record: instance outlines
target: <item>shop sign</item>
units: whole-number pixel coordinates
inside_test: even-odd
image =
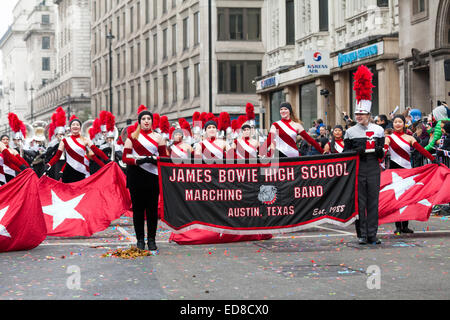
[[[349,64],[375,56],[383,54],[383,42],[379,42],[379,43],[361,48],[347,53],[341,54],[339,54],[338,59],[338,63],[339,67]]]

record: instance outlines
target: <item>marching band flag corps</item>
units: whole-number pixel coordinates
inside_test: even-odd
[[[0,208],[0,251],[19,250],[35,246],[48,235],[68,236],[88,236],[107,228],[112,220],[130,211],[131,207],[130,195],[125,185],[125,174],[114,164],[104,165],[111,161],[110,157],[102,154],[98,147],[79,137],[80,131],[73,132],[66,124],[66,116],[62,108],[58,108],[52,119],[47,137],[50,145],[57,146],[47,161],[51,164],[62,162],[81,174],[78,182],[66,184],[46,176],[37,181],[30,170],[9,145],[7,135],[0,144],[0,184],[7,182],[7,166],[18,176],[0,189],[0,198],[5,195],[4,208]],[[227,182],[226,172],[242,175],[252,171],[243,164],[242,171],[232,170],[225,164],[225,171],[215,176],[207,173],[210,160],[246,159],[276,156],[276,150],[284,157],[298,157],[297,139],[299,135],[320,151],[320,147],[304,130],[287,117],[274,123],[267,140],[255,135],[255,119],[253,106],[247,103],[246,114],[231,121],[229,114],[223,113],[217,117],[211,113],[194,112],[191,124],[183,118],[171,126],[166,116],[153,115],[152,129],[167,138],[169,154],[159,152],[160,148],[145,131],[134,140],[130,161],[150,156],[154,161],[138,163],[144,170],[158,174],[160,180],[171,178],[159,172],[172,161],[162,157],[169,156],[175,164],[175,159],[190,161],[199,157],[206,162],[201,166],[206,178],[210,177],[209,185],[216,180]],[[415,189],[430,186],[430,190],[439,184],[448,183],[448,168],[434,165],[419,171],[392,170],[382,174],[382,184],[380,190],[380,224],[405,219],[422,221],[426,220],[433,205],[449,201],[441,191],[437,197],[425,196],[423,200],[409,197]],[[260,224],[251,224],[257,220],[248,219],[247,223],[248,233],[232,226],[207,230],[195,228],[199,224],[192,224],[190,228],[178,229],[171,237],[172,241],[182,244],[194,244],[268,239],[278,230],[275,226],[260,233]],[[253,201],[264,206],[266,214],[272,216],[289,216],[296,211],[295,207],[284,210],[277,202],[282,200],[285,192],[283,187],[261,186]],[[214,201],[205,201],[213,212],[223,205],[223,199],[240,199],[245,193],[239,195],[230,188],[222,192],[218,189],[206,193],[192,189],[183,195],[187,198],[179,206],[205,203],[203,199],[213,197]],[[25,210],[29,216],[40,217],[41,223],[31,224],[29,233],[32,244],[19,237],[11,225],[12,217],[25,216]],[[22,183],[21,189],[35,190],[37,184],[42,192],[29,194],[27,199],[33,208],[11,206],[12,198],[6,194],[17,183]],[[295,198],[309,198],[320,197],[324,186],[316,185],[303,188],[292,186]],[[91,139],[101,139],[101,135],[111,131],[111,125],[104,128],[99,117],[91,129]],[[299,172],[306,182],[323,173],[324,167]],[[165,219],[174,213],[182,215],[181,211],[171,212],[167,200],[160,203],[161,218]],[[244,217],[252,214],[249,206],[244,210],[236,209],[228,210],[229,217]],[[137,123],[124,129],[125,134],[114,138],[120,146],[136,128]],[[336,139],[331,152],[342,155],[342,138]],[[89,166],[93,161],[104,167],[95,174],[90,175]],[[85,185],[98,195],[93,197],[104,200],[96,204],[85,190]],[[274,180],[265,181],[274,184],[282,175],[283,170],[267,175]],[[82,123],[72,116],[69,123],[81,128]],[[20,245],[3,245],[14,237]],[[208,136],[207,126],[215,127],[215,134]],[[343,219],[344,223],[349,223],[355,217],[351,214]],[[184,178],[198,175],[199,171],[192,171]],[[314,168],[316,160],[310,159],[309,165]],[[65,153],[56,150],[62,143]],[[320,210],[315,212],[315,217],[324,213]],[[183,175],[175,176],[182,183]],[[41,224],[43,220],[46,224],[45,231]],[[340,206],[331,206],[338,212]],[[414,180],[414,187],[407,183]],[[290,114],[289,105],[284,105]],[[106,177],[114,179],[105,182]],[[392,207],[396,203],[402,207]]]

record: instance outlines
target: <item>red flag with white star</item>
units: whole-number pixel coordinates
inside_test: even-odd
[[[119,167],[115,162],[111,162],[97,172],[93,175],[85,179],[74,183],[66,184],[52,179],[46,176],[41,177],[39,184],[42,209],[47,227],[47,235],[52,236],[65,237],[84,236],[89,237],[108,228],[113,220],[120,218],[121,215],[131,208],[131,200],[129,192],[126,186],[126,177]]]
[[[38,178],[32,169],[27,169],[19,174],[18,176],[0,188],[0,252],[30,250],[36,247],[45,240],[47,232],[38,192]]]
[[[420,167],[412,169],[406,169],[386,170],[381,175],[379,206],[379,225],[384,224],[411,220],[422,221],[426,221],[429,219],[433,206],[440,204],[445,204],[450,202],[450,173],[450,169],[443,165],[430,164],[430,165]]]

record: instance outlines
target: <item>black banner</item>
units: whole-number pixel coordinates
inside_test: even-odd
[[[293,232],[326,223],[330,223],[345,227],[353,222],[357,213],[357,174],[359,162],[357,154],[352,153],[310,157],[277,159],[267,163],[233,164],[195,164],[193,159],[182,163],[174,163],[169,159],[161,159],[158,166],[160,187],[164,212],[160,220],[175,232],[179,233],[196,228],[237,235]]]

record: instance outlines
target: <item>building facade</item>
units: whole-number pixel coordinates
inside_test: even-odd
[[[54,20],[50,21],[55,25],[54,41],[50,44],[55,48],[55,58],[51,66],[53,69],[53,76],[45,81],[38,89],[35,94],[34,102],[35,108],[35,119],[49,121],[56,108],[60,106],[64,108],[68,118],[74,114],[83,121],[91,117],[91,89],[90,52],[91,31],[90,24],[90,1],[86,0],[53,0],[54,6]]]
[[[353,90],[353,74],[359,65],[367,65],[374,74],[374,90],[372,111],[375,115],[392,112],[399,103],[399,82],[398,69],[395,62],[398,58],[399,0],[338,0],[334,1],[322,0],[265,0],[267,14],[265,24],[268,33],[267,52],[264,60],[266,64],[264,77],[257,78],[257,89],[264,112],[264,127],[269,127],[272,122],[279,120],[279,104],[284,101],[290,101],[306,128],[311,128],[313,120],[320,118],[328,125],[342,124],[342,111],[352,114],[356,103]],[[312,54],[314,61],[326,61],[327,73],[317,74],[317,69],[312,68],[307,56]]]
[[[264,13],[264,0],[247,1],[181,0],[120,0],[114,1],[92,0],[92,7],[92,114],[97,115],[100,110],[111,110],[115,114],[119,128],[124,126],[137,118],[136,112],[140,104],[144,104],[153,112],[168,116],[170,121],[184,117],[188,120],[195,111],[219,113],[226,110],[233,116],[244,113],[246,102],[259,103],[252,80],[263,73],[262,62],[265,51],[264,41],[265,36],[261,18]],[[111,33],[114,38],[107,36]]]
[[[28,90],[28,58],[26,44],[23,40],[27,27],[28,16],[35,4],[35,0],[19,0],[13,10],[13,21],[6,32],[0,40],[0,49],[2,52],[2,71],[3,95],[0,106],[1,110],[0,123],[0,128],[4,134],[5,130],[9,130],[8,119],[8,113],[13,112],[17,114],[20,119],[24,120],[27,114],[30,112],[27,98],[30,93]]]
[[[450,82],[445,80],[444,61],[450,58],[450,0],[414,0],[401,2],[400,11],[400,28],[399,49],[400,55],[397,63],[400,73],[401,107],[417,108],[428,114],[436,107],[438,100],[450,102]]]
[[[40,97],[42,88],[46,86],[47,82],[55,76],[56,70],[55,24],[56,18],[55,6],[50,2],[44,3],[39,1],[32,9],[27,18],[27,28],[23,37],[27,50],[27,59],[26,63],[28,67],[27,74],[27,89],[29,93],[27,96],[27,103],[29,107],[26,114],[25,119],[32,123],[36,118],[36,114],[35,110],[39,110],[39,105],[35,103]]]

